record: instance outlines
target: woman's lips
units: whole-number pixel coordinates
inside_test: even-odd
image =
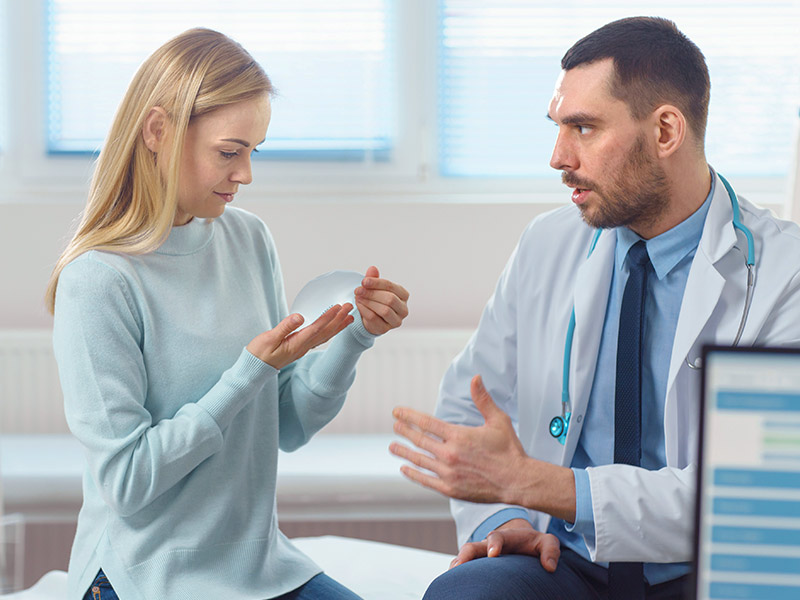
[[[234,194],[230,193],[222,193],[216,192],[217,195],[221,198],[227,203],[228,203],[232,202],[234,198]]]

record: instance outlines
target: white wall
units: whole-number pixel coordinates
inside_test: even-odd
[[[269,226],[276,240],[282,264],[289,302],[306,281],[322,273],[338,268],[364,271],[371,263],[377,265],[386,276],[404,285],[411,293],[408,327],[474,327],[504,265],[525,225],[536,215],[554,206],[537,204],[429,203],[378,200],[374,202],[259,200],[254,197],[237,203],[259,215]],[[0,204],[0,328],[34,328],[51,326],[52,320],[44,309],[43,295],[52,266],[66,243],[83,205],[83,199],[49,201],[40,200]]]

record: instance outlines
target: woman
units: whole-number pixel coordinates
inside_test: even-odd
[[[139,69],[120,107],[96,167],[89,198],[79,229],[55,268],[48,292],[48,303],[55,316],[54,341],[69,426],[87,452],[83,503],[69,566],[69,598],[178,599],[357,598],[291,545],[278,529],[275,508],[277,449],[295,450],[336,415],[354,378],[357,357],[381,334],[399,325],[407,313],[407,292],[370,267],[356,294],[356,317],[350,304],[334,306],[315,322],[297,332],[303,317],[288,314],[280,269],[271,234],[258,218],[228,205],[239,187],[252,181],[250,155],[265,136],[270,117],[271,83],[262,69],[242,47],[218,32],[196,29],[181,34],[157,50]],[[326,351],[306,355],[308,350],[333,338]]]

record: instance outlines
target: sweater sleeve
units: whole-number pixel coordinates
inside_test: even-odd
[[[355,321],[332,339],[324,351],[312,352],[281,369],[279,376],[279,445],[281,450],[292,451],[304,445],[313,435],[334,418],[343,405],[347,391],[355,379],[355,368],[360,355],[374,344],[376,337],[365,329],[359,313],[354,309]],[[259,220],[257,231],[258,243],[262,250],[266,301],[273,323],[277,324],[289,314],[280,262],[273,238],[267,226]]]
[[[334,338],[326,350],[309,354],[282,370],[280,376],[280,448],[285,451],[293,451],[305,444],[313,435],[334,418],[343,405],[347,391],[355,379],[356,363],[363,352],[372,346],[376,337],[365,329],[360,316],[356,310],[354,322]]]
[[[203,397],[182,399],[182,405],[172,417],[155,422],[146,405],[148,381],[142,351],[143,328],[126,282],[112,267],[92,259],[91,253],[72,262],[61,273],[57,291],[54,330],[54,347],[65,403],[65,412],[70,429],[85,447],[90,474],[107,504],[122,517],[135,514],[188,475],[202,462],[221,448],[223,431],[238,412],[259,393],[269,378],[276,377],[278,372],[245,351]]]

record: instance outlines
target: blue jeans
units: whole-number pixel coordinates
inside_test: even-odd
[[[576,553],[563,547],[556,571],[552,574],[545,571],[538,558],[522,555],[505,555],[493,558],[483,558],[467,562],[442,574],[430,584],[423,600],[559,600],[563,599],[608,600],[607,579],[607,569],[588,561]],[[684,598],[688,590],[688,575],[672,581],[647,587],[646,600],[679,600]]]
[[[277,598],[274,600],[361,600],[360,597],[325,574],[321,572],[299,588]],[[94,581],[85,595],[83,600],[119,600],[117,595],[101,569]]]
[[[116,593],[102,570],[100,570],[95,579],[87,591],[84,597],[84,600],[119,600]]]
[[[323,573],[314,577],[305,584],[289,593],[279,596],[273,600],[362,600],[362,598],[330,577]]]

